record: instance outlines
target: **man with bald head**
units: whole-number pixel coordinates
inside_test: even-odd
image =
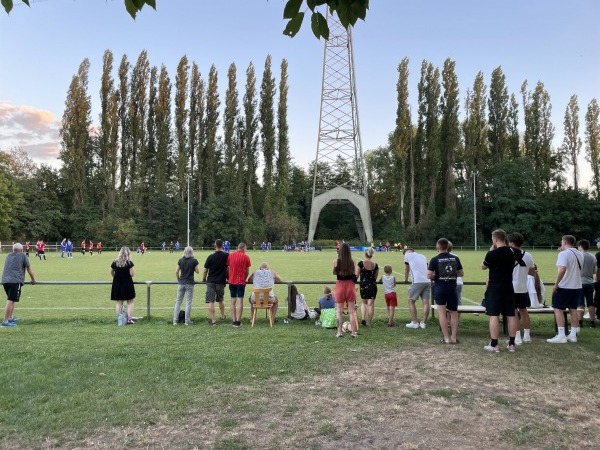
[[[272,308],[273,316],[275,316],[278,308],[278,300],[274,292],[274,284],[283,282],[282,278],[278,274],[269,269],[267,262],[263,262],[258,270],[255,271],[248,279],[248,283],[252,283],[254,288],[271,288],[269,295],[269,303],[272,304]],[[253,309],[255,302],[255,297],[253,292],[249,299],[251,306],[251,317],[252,315]]]

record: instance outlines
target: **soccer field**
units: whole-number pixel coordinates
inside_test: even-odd
[[[308,321],[277,322],[273,329],[261,314],[254,329],[249,326],[247,301],[242,328],[233,328],[228,321],[209,327],[203,285],[197,286],[192,316],[194,326],[172,326],[171,321],[176,289],[175,284],[152,286],[152,315],[131,326],[118,327],[109,285],[26,285],[15,313],[22,319],[17,327],[0,329],[0,346],[3,368],[0,375],[0,448],[281,448],[283,441],[288,448],[457,448],[472,447],[476,436],[486,436],[492,448],[527,445],[539,448],[592,448],[599,437],[591,415],[583,415],[578,406],[583,397],[592,406],[600,403],[597,394],[589,394],[589,383],[600,369],[598,329],[583,328],[577,344],[553,346],[544,341],[555,333],[551,315],[532,318],[532,343],[518,347],[517,352],[490,355],[482,350],[489,338],[486,317],[463,313],[459,330],[460,345],[441,345],[437,321],[430,319],[426,329],[407,330],[406,285],[398,286],[399,308],[394,329],[386,326],[383,296],[376,300],[376,316],[372,327],[361,327],[358,339],[336,338],[334,330],[325,330]],[[265,261],[286,280],[332,282],[331,266],[336,252],[292,253],[250,251],[253,269]],[[38,281],[110,281],[109,266],[116,252],[93,256],[76,254],[70,261],[50,252],[46,261],[31,260]],[[137,281],[174,281],[178,254],[154,252],[133,256]],[[483,281],[486,273],[479,268],[484,252],[457,251],[465,267],[465,282]],[[553,280],[555,252],[534,252],[544,280]],[[403,256],[399,253],[375,254],[379,265],[391,264],[402,281]],[[136,316],[146,316],[146,285],[137,285]],[[313,307],[323,286],[319,283],[299,287]],[[465,300],[479,302],[484,286],[464,286]],[[499,433],[487,435],[491,417]],[[276,286],[276,294],[285,299],[285,285]],[[209,251],[196,254],[202,264]],[[449,432],[470,428],[471,434]],[[435,418],[436,426],[430,427],[428,418]],[[286,315],[282,307],[277,317]],[[301,429],[289,424],[302,423]]]

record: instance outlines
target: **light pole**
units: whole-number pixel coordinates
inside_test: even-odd
[[[473,174],[473,201],[474,223],[474,250],[477,251],[477,209],[476,204],[477,206],[476,191],[476,178],[478,174],[478,172],[474,171]]]
[[[190,244],[190,177],[191,176],[187,175],[187,246],[191,245]]]

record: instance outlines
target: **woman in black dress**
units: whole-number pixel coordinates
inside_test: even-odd
[[[111,274],[113,278],[111,293],[111,300],[116,301],[116,311],[118,316],[122,309],[125,300],[127,303],[127,324],[134,324],[133,317],[135,290],[133,280],[135,274],[134,265],[130,258],[130,249],[127,247],[122,247],[120,251],[117,259],[112,262],[111,267]]]
[[[360,293],[362,301],[361,308],[361,314],[362,318],[361,323],[363,325],[371,326],[374,314],[374,303],[377,293],[378,264],[373,262],[372,259],[374,252],[372,248],[368,248],[365,252],[365,260],[359,262],[356,269],[356,274],[360,279]]]

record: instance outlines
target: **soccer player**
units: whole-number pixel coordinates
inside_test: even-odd
[[[61,242],[61,258],[64,258],[64,255],[66,251],[66,238],[62,238],[64,239]]]
[[[69,237],[67,239],[66,246],[67,258],[73,258],[73,244]]]
[[[96,245],[97,252],[99,255],[102,254],[102,244],[100,240]]]
[[[81,245],[81,252],[83,256],[85,256],[86,248],[86,242],[85,240],[86,239],[82,240]]]
[[[92,240],[90,240],[89,243],[89,250],[90,256],[93,256],[94,244]]]

